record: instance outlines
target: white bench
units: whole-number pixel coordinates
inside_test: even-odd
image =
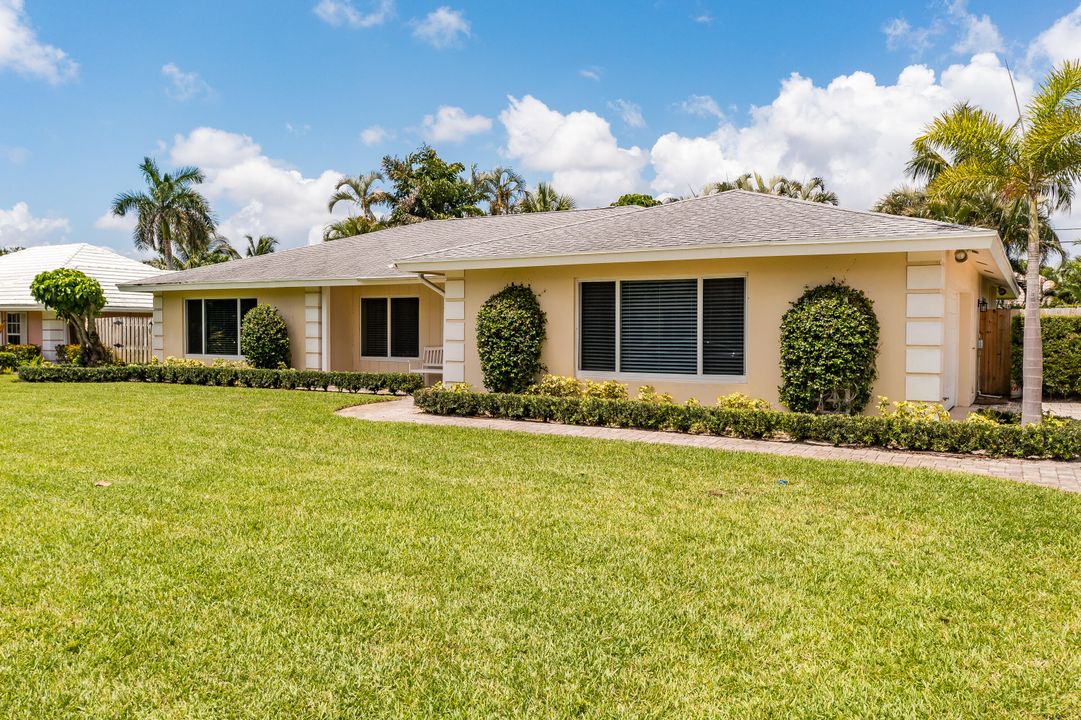
[[[409,371],[427,376],[430,375],[437,375],[441,377],[443,374],[443,346],[432,346],[423,348],[421,359],[421,367],[416,367],[410,366]]]

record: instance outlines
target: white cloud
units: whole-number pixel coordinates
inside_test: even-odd
[[[201,97],[210,97],[213,92],[211,87],[195,72],[183,72],[175,63],[169,62],[161,68],[161,73],[169,81],[165,92],[173,99],[181,102]]]
[[[700,24],[709,24],[713,22],[713,16],[707,12],[702,13],[692,17],[693,21]]]
[[[367,146],[371,146],[379,144],[390,138],[394,135],[381,126],[377,125],[373,125],[362,130],[360,134],[360,138],[362,143]]]
[[[29,157],[30,152],[27,148],[19,146],[0,145],[0,158],[13,165],[20,165]]]
[[[723,122],[713,133],[700,137],[685,137],[673,132],[659,137],[649,154],[656,174],[651,186],[656,193],[684,194],[709,182],[732,178],[745,171],[756,170],[766,174],[780,173],[798,178],[820,175],[836,191],[845,207],[866,208],[903,178],[904,166],[910,155],[910,143],[930,120],[959,100],[967,99],[1008,118],[1014,109],[1007,72],[994,54],[978,54],[967,63],[949,66],[937,81],[934,71],[920,64],[905,67],[894,84],[879,84],[872,75],[862,71],[837,77],[823,88],[795,73],[782,83],[779,95],[769,105],[752,109],[750,124],[742,128]],[[1022,102],[1033,92],[1033,80],[1023,75],[1016,78]]]
[[[441,106],[434,115],[425,115],[422,122],[421,131],[424,138],[430,142],[460,142],[472,135],[484,133],[490,130],[492,125],[492,120],[480,114],[470,116],[461,107],[447,106]]]
[[[302,124],[294,124],[290,122],[286,122],[285,125],[286,130],[292,135],[297,136],[305,136],[311,131],[311,125],[306,123]]]
[[[370,8],[368,12],[358,11],[351,0],[322,0],[314,6],[313,11],[320,19],[329,24],[335,26],[347,25],[354,28],[367,28],[381,25],[393,16],[395,5],[394,0],[380,0],[370,3]]]
[[[33,216],[26,202],[18,202],[10,210],[0,209],[0,246],[27,246],[45,243],[54,235],[58,233],[65,235],[71,231],[69,220],[65,218],[41,218]]]
[[[887,39],[887,48],[892,51],[907,47],[914,57],[919,57],[932,46],[934,37],[942,33],[943,29],[942,24],[937,21],[926,27],[913,27],[904,18],[893,18],[886,23],[882,29]]]
[[[1030,45],[1028,51],[1028,61],[1032,64],[1043,61],[1052,65],[1056,65],[1067,59],[1076,59],[1081,58],[1081,4],[1075,10],[1057,20],[1053,25],[1038,36]]]
[[[186,135],[176,135],[170,154],[171,161],[177,165],[196,165],[206,173],[207,180],[201,187],[202,192],[216,205],[226,203],[239,209],[225,217],[220,226],[222,234],[235,241],[247,234],[270,234],[280,239],[285,247],[320,241],[323,226],[331,219],[325,206],[341,173],[329,168],[315,177],[307,177],[299,171],[264,154],[261,147],[249,136],[201,126]]]
[[[634,103],[622,99],[618,99],[613,102],[611,101],[607,103],[609,108],[619,113],[621,118],[625,124],[631,127],[638,128],[645,127],[646,123],[642,114],[640,106]]]
[[[705,95],[692,95],[677,105],[678,109],[685,113],[702,117],[706,117],[711,116],[719,119],[723,119],[724,115],[719,106],[711,96]]]
[[[972,53],[999,52],[1005,47],[997,27],[987,14],[978,16],[967,11],[967,0],[955,0],[948,8],[950,16],[960,27],[962,34],[952,48],[954,52],[965,54]]]
[[[584,78],[599,82],[601,79],[601,69],[596,67],[584,68],[579,71],[579,75]]]
[[[642,189],[641,170],[648,160],[648,154],[638,147],[620,148],[608,122],[593,112],[581,111],[564,114],[550,108],[538,99],[528,95],[519,100],[509,95],[509,106],[498,116],[508,132],[504,155],[527,169],[551,174],[554,186],[561,192],[570,194],[583,206],[607,204],[624,193]]]
[[[119,217],[113,214],[110,209],[94,221],[94,227],[102,230],[121,231],[130,232],[135,229],[136,222],[136,218],[133,214],[129,214],[123,217]]]
[[[75,77],[79,66],[61,49],[39,42],[34,31],[30,27],[24,8],[23,0],[0,0],[0,70],[10,69],[26,77],[41,79],[55,85]]]
[[[454,10],[447,6],[441,6],[427,15],[422,21],[416,22],[413,33],[414,37],[420,39],[438,49],[443,49],[458,43],[462,39],[471,35],[471,25],[464,17],[462,11]]]

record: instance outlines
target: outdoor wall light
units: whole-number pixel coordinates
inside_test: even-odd
[[[978,301],[978,308],[979,312],[986,312],[988,309],[988,303],[986,299],[981,297]]]
[[[965,250],[956,250],[954,254],[954,258],[957,263],[964,263],[968,258],[968,252]]]

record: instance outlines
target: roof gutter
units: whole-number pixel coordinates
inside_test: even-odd
[[[441,297],[445,297],[445,293],[444,289],[436,285],[428,279],[424,273],[416,273],[416,275],[423,284]]]

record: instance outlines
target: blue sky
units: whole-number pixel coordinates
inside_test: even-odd
[[[531,183],[549,179],[584,205],[605,204],[626,191],[681,194],[746,170],[823,177],[847,206],[864,208],[901,179],[907,144],[925,122],[958,99],[971,99],[1004,113],[1013,105],[1004,63],[1013,67],[1021,95],[1028,94],[1051,63],[1081,53],[1081,7],[1075,1],[856,3],[728,3],[682,0],[547,3],[539,13],[536,4],[386,0],[315,0],[284,2],[89,3],[0,0],[0,246],[86,241],[132,253],[128,227],[105,213],[116,192],[141,187],[136,164],[148,154],[164,165],[197,164],[208,172],[207,191],[227,236],[242,245],[242,233],[273,233],[288,247],[311,241],[329,218],[324,203],[335,178],[375,168],[382,154],[403,154],[427,139],[449,160],[516,166]],[[1077,219],[1056,218],[1063,225],[1081,225]]]

